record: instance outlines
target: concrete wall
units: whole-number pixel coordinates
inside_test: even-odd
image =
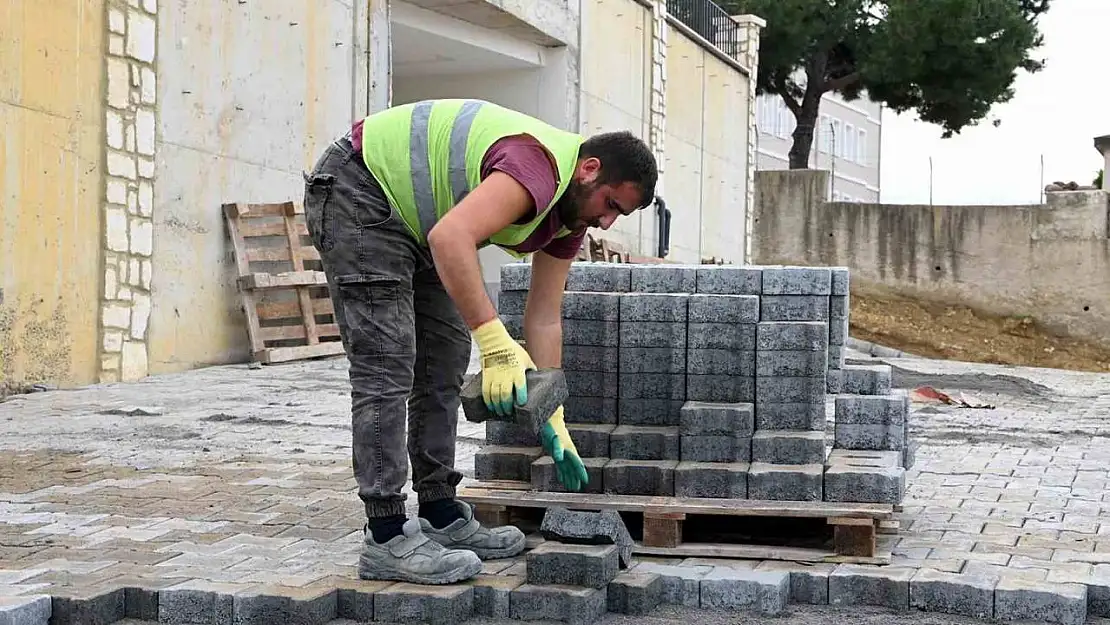
[[[65,386],[95,381],[98,368],[98,319],[101,285],[100,279],[101,217],[98,207],[103,175],[102,136],[105,130],[103,52],[106,46],[105,1],[37,2],[33,0],[10,0],[0,4],[0,296],[0,388],[38,382]]]
[[[936,301],[964,305],[993,314],[1033,317],[1058,333],[1082,337],[1110,346],[1110,240],[1108,236],[1109,193],[1103,191],[1049,192],[1045,206],[929,206],[823,202],[827,171],[768,171],[757,173],[754,254],[754,263],[850,266],[853,291],[881,290]]]

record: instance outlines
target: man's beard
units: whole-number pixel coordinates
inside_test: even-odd
[[[590,225],[586,223],[581,223],[579,218],[582,206],[591,193],[599,186],[594,183],[586,185],[573,178],[557,204],[556,209],[563,224],[568,230],[578,230]]]

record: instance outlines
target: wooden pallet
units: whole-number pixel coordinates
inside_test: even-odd
[[[293,202],[270,204],[229,203],[223,208],[234,251],[238,273],[238,286],[247,323],[248,336],[254,360],[265,364],[336,355],[344,353],[319,254],[309,240],[302,205]]]
[[[811,562],[890,564],[891,556],[888,549],[880,549],[880,534],[896,533],[898,528],[891,505],[696,498],[658,497],[547,492],[533,491],[529,483],[498,481],[460,489],[459,498],[473,504],[481,522],[495,525],[515,524],[527,531],[538,524],[546,508],[558,506],[581,510],[616,510],[621,514],[636,540],[634,552],[642,555],[766,559]]]

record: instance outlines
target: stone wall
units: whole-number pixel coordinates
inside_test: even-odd
[[[888,292],[939,302],[962,305],[991,314],[1031,317],[1058,334],[1084,338],[1110,346],[1110,194],[1104,191],[1048,192],[1045,205],[1003,206],[933,206],[825,202],[828,171],[757,171],[753,263],[847,266],[852,270],[852,291]]]

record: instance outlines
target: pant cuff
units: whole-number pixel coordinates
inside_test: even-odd
[[[455,486],[448,484],[436,484],[421,489],[418,493],[418,503],[427,503],[444,499],[454,499],[456,495],[456,490]]]
[[[365,502],[365,507],[367,518],[371,519],[394,516],[406,516],[406,506],[404,500],[373,500]]]

